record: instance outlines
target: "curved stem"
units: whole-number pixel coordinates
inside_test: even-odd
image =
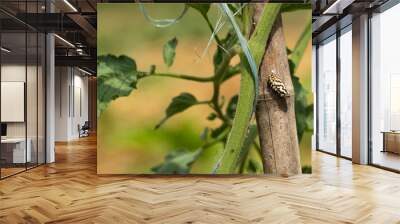
[[[216,138],[212,141],[208,142],[206,142],[200,147],[200,151],[201,150],[199,154],[200,154],[206,149],[218,143],[223,141],[224,139],[228,134],[228,133],[229,132],[225,131]]]
[[[224,76],[221,83],[222,83],[228,80],[234,76],[238,74],[240,74],[240,64],[236,65],[232,67],[229,67],[224,75]]]
[[[203,148],[207,148],[212,146],[219,142],[223,141],[224,138],[228,135],[228,131],[225,131],[221,134],[217,137],[217,138],[210,142],[206,142],[202,147]]]
[[[231,131],[228,136],[227,143],[220,161],[217,164],[214,170],[215,173],[222,174],[231,174],[235,172],[236,166],[238,164],[239,156],[241,149],[245,139],[249,122],[252,115],[253,105],[254,100],[255,96],[255,88],[252,76],[247,69],[243,69],[242,72],[240,88],[239,97],[235,116],[233,122]]]
[[[220,85],[223,79],[223,77],[228,67],[231,60],[234,55],[236,55],[236,50],[232,49],[226,54],[224,54],[222,61],[216,70],[214,78],[213,89],[213,95],[211,100],[212,104],[212,107],[215,111],[217,115],[221,120],[225,122],[229,122],[229,120],[223,113],[220,106],[219,101]]]

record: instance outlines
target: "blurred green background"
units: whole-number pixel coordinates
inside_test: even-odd
[[[165,155],[171,150],[185,149],[194,150],[203,143],[199,136],[205,127],[218,127],[218,121],[210,122],[206,118],[211,111],[207,106],[197,106],[175,116],[169,120],[159,130],[154,130],[154,126],[163,118],[165,110],[173,97],[178,95],[182,92],[191,92],[198,100],[209,99],[212,94],[212,83],[200,83],[160,77],[142,79],[138,85],[138,89],[134,90],[130,96],[119,98],[111,103],[98,122],[98,132],[97,163],[98,173],[109,174],[144,174],[151,173],[150,168],[163,162]],[[178,24],[165,28],[156,28],[145,19],[137,4],[111,4],[103,3],[97,5],[98,11],[98,55],[108,54],[127,55],[135,60],[139,70],[148,71],[151,65],[155,63],[158,72],[166,71],[174,73],[202,76],[209,76],[213,74],[212,58],[215,48],[214,43],[202,58],[203,53],[211,34],[205,22],[198,12],[191,9]],[[285,36],[288,48],[293,48],[305,25],[305,21],[311,20],[311,10],[302,10],[283,14],[283,20]],[[176,18],[184,8],[184,4],[159,3],[155,4],[144,4],[147,11],[153,18]],[[208,173],[223,149],[223,145],[217,145],[206,150],[194,164],[191,173]],[[312,101],[311,86],[311,42],[310,42],[297,73],[303,84],[309,91],[309,100]],[[179,38],[174,65],[168,69],[164,64],[162,56],[162,50],[164,43],[175,37]],[[302,166],[311,166],[311,133],[306,133],[300,143]],[[227,100],[239,91],[239,75],[225,83],[222,87],[221,93]],[[209,14],[214,24],[219,17],[218,7],[213,6]],[[252,149],[252,156],[257,157]],[[257,166],[262,166],[259,160]]]

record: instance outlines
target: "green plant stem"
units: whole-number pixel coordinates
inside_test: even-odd
[[[214,78],[213,76],[207,77],[199,77],[187,75],[180,74],[164,73],[155,73],[151,74],[144,72],[139,72],[140,75],[139,78],[154,77],[154,76],[163,77],[167,77],[181,79],[192,81],[201,82],[212,82]]]
[[[209,100],[205,101],[199,101],[195,104],[198,105],[205,104],[209,104],[212,102]]]
[[[225,131],[212,141],[211,142],[207,142],[201,147],[205,149],[206,148],[208,148],[214,145],[219,142],[223,141],[224,137],[225,139],[228,134],[228,130],[230,129],[228,129]]]
[[[239,173],[243,173],[245,164],[248,157],[249,157],[249,153],[254,141],[257,136],[257,127],[254,123],[253,125],[250,125],[248,134],[247,135],[245,140],[237,162],[236,167],[239,167]]]
[[[297,42],[296,43],[295,47],[290,55],[289,59],[291,59],[295,66],[293,70],[295,72],[298,67],[307,47],[312,35],[311,29],[312,23],[311,25],[311,20],[308,20],[307,24]]]
[[[242,8],[242,13],[244,14],[243,18],[243,22],[242,31],[245,37],[248,38],[250,35],[252,19],[250,15],[251,15],[252,11],[252,8],[250,7],[246,7]]]
[[[238,65],[232,66],[234,67],[229,67],[226,72],[223,78],[221,83],[226,81],[233,77],[234,76],[238,74],[240,74],[240,70],[241,68],[239,63]]]
[[[239,97],[235,116],[233,122],[222,157],[215,167],[214,172],[216,173],[223,174],[234,173],[236,170],[236,166],[243,145],[245,140],[248,129],[248,127],[253,110],[253,103],[256,95],[255,86],[247,60],[243,54],[241,54],[242,71]],[[279,13],[281,4],[265,4],[263,12],[251,37],[249,43],[249,47],[258,68],[264,55],[264,54],[268,38],[275,20]],[[251,15],[246,15],[243,17],[250,16]]]
[[[265,4],[264,10],[260,19],[249,41],[249,47],[252,52],[255,62],[259,66],[264,55],[267,42],[269,36],[276,18],[278,16],[282,4]]]
[[[219,174],[225,174],[234,173],[239,159],[239,155],[241,151],[247,132],[248,126],[252,113],[255,94],[255,88],[252,76],[247,69],[242,69],[242,74],[241,76],[239,97],[235,115],[232,125],[231,131],[228,137],[227,141],[221,161],[217,164],[215,172]],[[246,60],[243,56],[242,60]]]
[[[231,60],[236,54],[236,50],[232,49],[226,54],[224,54],[222,61],[216,70],[213,82],[213,95],[211,100],[212,104],[212,107],[216,113],[218,118],[219,118],[224,122],[229,122],[229,120],[223,113],[221,109],[221,107],[219,103],[219,99],[220,87],[223,76],[229,66],[229,64]]]
[[[203,17],[207,23],[208,26],[211,32],[214,33],[215,31],[215,30],[209,19],[207,15],[202,14]],[[221,46],[222,45],[220,40],[217,34],[215,32],[214,37],[214,38],[217,43],[217,44]]]

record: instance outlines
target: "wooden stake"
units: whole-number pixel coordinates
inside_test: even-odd
[[[256,116],[263,158],[264,173],[286,176],[301,174],[300,154],[296,126],[296,122],[294,102],[295,101],[294,90],[291,79],[286,50],[286,45],[283,32],[281,15],[279,15],[274,24],[260,68],[259,79],[260,86],[259,91],[259,97],[257,101]],[[288,92],[288,96],[284,97],[279,96],[272,88],[268,86],[268,78],[273,71],[282,80]],[[263,9],[262,4],[255,5],[253,21],[256,22]]]

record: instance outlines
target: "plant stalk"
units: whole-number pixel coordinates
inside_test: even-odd
[[[214,33],[215,31],[215,30],[209,19],[207,15],[202,14],[202,15],[206,22],[211,32]],[[217,34],[215,32],[214,37],[214,38],[217,43],[217,44],[221,46],[221,42]]]
[[[158,76],[159,77],[167,77],[181,79],[192,81],[201,82],[212,82],[214,78],[213,76],[207,77],[199,77],[187,75],[180,74],[164,73],[155,73],[151,74],[144,72],[140,72],[141,75],[138,77],[142,78]]]
[[[220,174],[230,174],[236,172],[240,153],[246,137],[250,120],[253,112],[253,103],[255,99],[256,91],[255,81],[253,79],[253,75],[246,58],[242,52],[240,56],[241,59],[242,71],[239,97],[235,116],[233,122],[231,131],[228,136],[227,142],[222,156],[215,168],[214,172]],[[265,4],[261,17],[249,42],[249,47],[258,68],[264,53],[268,38],[272,28],[273,22],[279,13],[281,4]],[[245,17],[250,15],[244,15]]]

